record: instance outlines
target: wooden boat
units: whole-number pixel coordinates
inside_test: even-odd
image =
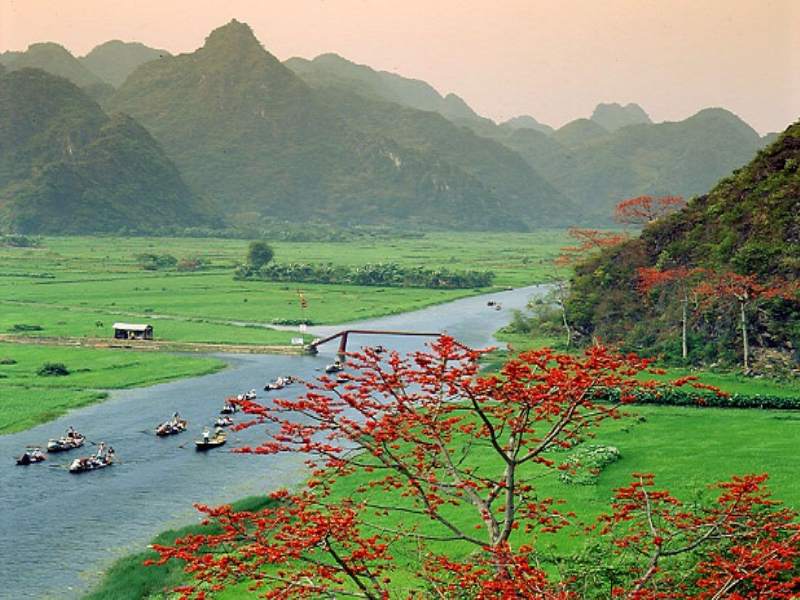
[[[27,451],[22,455],[16,459],[16,464],[19,465],[24,466],[37,463],[42,462],[46,460],[46,456],[40,451],[38,452],[34,451]]]
[[[204,451],[224,445],[226,442],[226,435],[223,433],[214,436],[207,441],[203,439],[197,440],[195,442],[197,451]]]
[[[47,451],[52,453],[57,452],[68,451],[83,446],[85,442],[85,437],[79,434],[75,437],[63,436],[57,439],[50,439],[47,444]]]
[[[111,457],[98,458],[93,456],[76,458],[69,466],[68,469],[70,473],[79,473],[101,469],[112,465],[115,460]]]
[[[237,412],[238,408],[233,404],[226,403],[220,411],[221,416],[222,415],[226,415],[233,414]]]
[[[160,437],[164,437],[181,433],[187,429],[188,423],[186,420],[179,420],[176,422],[168,421],[161,424],[155,429],[155,434]]]

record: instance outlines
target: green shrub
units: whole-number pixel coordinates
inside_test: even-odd
[[[790,410],[800,410],[800,398],[758,395],[733,394],[726,396],[721,396],[709,391],[669,387],[658,387],[660,388],[637,390],[633,395],[632,404],[647,404],[671,406],[685,406],[731,408],[748,408]],[[599,401],[619,402],[619,390],[605,389],[596,391],[595,399]]]
[[[38,376],[64,376],[69,375],[70,371],[63,363],[48,363],[43,364],[37,371]]]
[[[16,360],[12,358],[7,357],[5,358],[1,358],[0,361],[0,365],[12,365],[17,364]]]
[[[572,452],[562,465],[566,469],[559,474],[560,480],[564,483],[572,485],[595,485],[600,474],[604,468],[620,459],[621,455],[618,449],[612,446],[592,445],[582,445]]]
[[[238,279],[255,279],[268,281],[302,283],[336,284],[389,287],[406,287],[440,289],[459,289],[482,288],[490,286],[494,278],[494,273],[487,271],[453,271],[446,269],[428,269],[421,266],[405,267],[395,263],[378,263],[352,267],[339,265],[325,264],[288,263],[284,264],[270,263],[257,270],[253,264],[242,265],[237,268],[234,277]]]
[[[15,324],[11,327],[11,331],[18,332],[40,331],[44,330],[42,326],[35,324]]]

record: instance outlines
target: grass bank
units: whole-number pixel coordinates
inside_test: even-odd
[[[106,398],[109,390],[143,386],[166,381],[211,373],[224,368],[225,363],[215,358],[182,356],[166,353],[154,353],[127,351],[0,343],[0,435],[23,430],[54,419],[71,410]],[[46,363],[62,363],[70,373],[62,376],[41,375],[37,372]]]

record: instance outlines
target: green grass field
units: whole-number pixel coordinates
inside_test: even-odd
[[[44,239],[41,248],[0,248],[0,333],[19,333],[32,336],[107,337],[114,320],[152,321],[158,339],[179,341],[266,344],[289,344],[291,335],[261,327],[241,327],[241,322],[268,325],[274,322],[308,320],[317,323],[338,323],[403,312],[473,294],[481,290],[438,290],[331,285],[291,284],[232,280],[233,268],[245,258],[247,240],[170,238],[65,237]],[[429,234],[420,239],[403,239],[341,243],[275,243],[276,261],[359,265],[371,262],[395,262],[406,265],[495,271],[497,287],[522,286],[540,282],[553,275],[550,261],[567,241],[563,231],[522,234]],[[171,254],[177,257],[202,256],[209,268],[201,272],[145,271],[135,262],[137,253]],[[14,325],[38,325],[42,331],[15,332]],[[308,302],[307,310],[300,309],[297,289],[301,288]]]
[[[167,353],[138,352],[123,350],[107,350],[0,343],[0,435],[23,430],[56,418],[68,411],[105,398],[108,390],[148,385],[174,379],[211,373],[224,367],[224,363],[218,359],[176,355]],[[44,363],[63,363],[71,373],[65,376],[41,376],[36,373]]]

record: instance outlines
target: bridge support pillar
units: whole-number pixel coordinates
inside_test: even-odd
[[[337,354],[341,360],[345,357],[347,351],[348,333],[350,332],[343,332],[341,336],[340,335],[340,340]]]

